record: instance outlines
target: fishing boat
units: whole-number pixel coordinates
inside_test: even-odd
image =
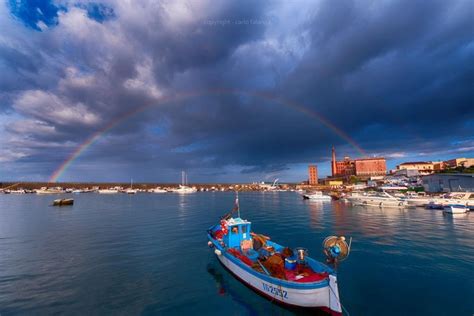
[[[465,213],[469,211],[469,208],[464,205],[460,204],[452,204],[444,206],[443,212],[453,214],[460,214]]]
[[[57,199],[53,201],[53,206],[59,206],[72,205],[74,204],[74,200],[72,199]]]
[[[219,223],[208,229],[208,245],[213,249],[220,263],[238,279],[244,284],[263,296],[275,302],[294,307],[324,310],[331,315],[342,315],[342,306],[340,302],[336,272],[337,264],[348,256],[350,249],[350,241],[347,245],[344,237],[330,236],[323,243],[323,250],[333,267],[310,258],[305,248],[290,249],[270,240],[270,237],[252,232],[250,221],[241,218],[237,197],[234,209],[222,217]],[[238,216],[233,219],[232,214],[237,210]]]
[[[332,200],[331,196],[323,194],[321,191],[317,191],[315,192],[303,194],[303,198],[306,199],[322,201],[330,201]]]

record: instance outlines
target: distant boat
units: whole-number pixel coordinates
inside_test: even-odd
[[[196,190],[198,189],[194,188],[188,186],[180,185],[179,186],[177,189],[173,189],[172,192],[177,193],[183,194],[194,193],[198,191]]]
[[[162,189],[158,187],[153,189],[148,190],[149,193],[167,193],[168,191],[164,189]]]
[[[185,172],[183,170],[182,172],[182,184],[176,189],[172,189],[172,192],[176,193],[185,194],[193,193],[197,192],[197,188],[187,186],[187,176]]]
[[[36,194],[60,194],[65,193],[62,189],[56,188],[49,188],[43,187],[40,189],[36,190]]]
[[[25,194],[26,192],[26,191],[22,189],[17,189],[19,190],[9,190],[9,193],[14,194]]]
[[[133,180],[131,180],[131,184],[129,189],[124,190],[124,193],[131,194],[136,194],[138,191],[139,190],[133,189]]]
[[[317,191],[312,193],[303,194],[303,198],[306,199],[322,201],[331,201],[332,198],[328,195],[324,195],[321,191]]]
[[[464,205],[458,204],[450,204],[452,205],[448,205],[444,206],[444,210],[442,210],[446,213],[455,214],[460,214],[465,213],[469,211],[469,208]]]
[[[53,206],[60,206],[73,205],[74,201],[73,199],[57,199],[53,201]]]
[[[97,192],[100,194],[114,194],[119,193],[119,191],[115,189],[99,189]]]

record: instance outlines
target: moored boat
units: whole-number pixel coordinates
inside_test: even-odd
[[[74,200],[72,199],[57,199],[53,201],[53,206],[59,206],[72,205],[74,204]]]
[[[131,179],[131,181],[130,188],[124,190],[123,192],[127,194],[135,194],[139,191],[137,189],[133,189],[133,179]]]
[[[307,251],[303,248],[290,249],[272,241],[269,237],[251,232],[251,222],[241,218],[240,214],[234,219],[231,214],[238,209],[238,198],[234,210],[222,218],[220,222],[208,230],[208,244],[214,251],[220,263],[234,275],[240,281],[261,295],[279,303],[295,307],[312,308],[323,310],[333,315],[342,315],[342,307],[339,297],[336,269],[307,256]],[[343,260],[349,255],[350,247],[345,241],[344,237],[330,236],[323,242],[324,252],[329,260],[336,268],[338,262]]]
[[[99,189],[97,192],[100,194],[115,194],[119,193],[119,190],[115,189]]]
[[[164,189],[158,187],[153,189],[148,190],[149,193],[167,193],[168,191]]]
[[[452,204],[461,205],[463,205],[469,208],[474,208],[474,193],[472,192],[453,192],[449,193],[444,195],[444,196],[432,198],[430,201],[431,204],[440,205],[441,207],[448,206]]]
[[[41,189],[35,190],[36,194],[61,194],[66,192],[60,188],[50,188],[42,187]]]
[[[182,194],[194,193],[198,191],[197,190],[196,188],[183,185],[179,185],[179,187],[175,189],[172,189],[171,192]]]
[[[315,192],[303,194],[303,198],[306,199],[322,201],[330,201],[332,200],[331,196],[323,194],[321,191],[317,191]]]
[[[391,195],[384,191],[380,194],[375,194],[357,195],[355,194],[347,198],[352,204],[357,205],[369,206],[388,207],[405,207],[407,204],[407,202],[401,198],[398,198]]]
[[[194,193],[197,192],[197,188],[195,187],[189,187],[188,184],[187,175],[183,170],[182,172],[182,184],[180,184],[178,188],[171,189],[171,192],[175,193],[184,194]]]
[[[464,205],[460,204],[449,204],[451,205],[446,205],[443,210],[445,213],[456,214],[460,214],[465,213],[469,211],[469,208]]]

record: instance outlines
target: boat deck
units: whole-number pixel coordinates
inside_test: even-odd
[[[289,255],[285,255],[285,249],[290,249],[268,240],[259,249],[254,248],[243,250],[239,247],[227,248],[222,249],[234,257],[240,260],[242,263],[255,271],[275,278],[298,283],[310,283],[323,281],[328,279],[329,275],[334,271],[329,267],[307,256],[304,263],[297,263],[294,254]],[[217,242],[221,236],[220,230],[210,236]],[[284,263],[286,258],[293,259],[295,263],[292,267]]]

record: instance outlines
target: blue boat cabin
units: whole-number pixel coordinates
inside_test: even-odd
[[[243,245],[248,244],[251,249],[252,242],[252,238],[250,234],[251,228],[251,223],[247,221],[240,218],[233,218],[227,221],[227,225],[228,233],[224,235],[223,240],[226,246],[230,248],[247,248]]]

